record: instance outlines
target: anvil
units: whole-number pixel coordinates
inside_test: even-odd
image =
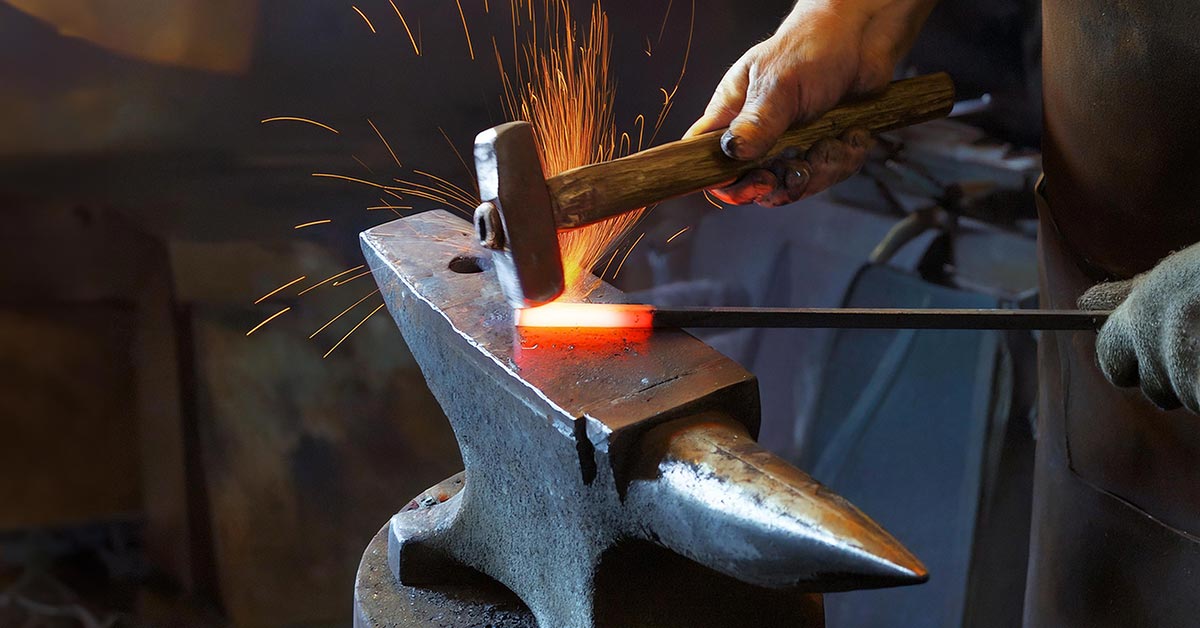
[[[623,625],[730,626],[732,616],[758,626],[822,626],[820,592],[919,583],[927,577],[923,565],[894,538],[854,506],[754,442],[760,420],[757,382],[752,374],[687,333],[674,329],[520,331],[513,326],[512,312],[471,223],[436,210],[395,221],[362,233],[362,247],[389,309],[454,429],[465,467],[465,480],[445,484],[395,515],[387,526],[389,566],[401,585],[417,587],[447,584],[479,572],[503,584],[525,602],[540,628],[582,628]],[[622,293],[603,284],[590,299],[618,303]],[[659,586],[664,595],[646,597]]]

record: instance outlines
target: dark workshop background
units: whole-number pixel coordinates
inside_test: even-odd
[[[323,0],[60,2],[13,0],[0,9],[0,626],[348,626],[355,569],[367,541],[410,497],[461,468],[454,439],[392,321],[382,313],[364,324],[326,359],[321,358],[367,311],[358,308],[310,340],[311,333],[372,289],[369,276],[294,298],[294,290],[255,305],[256,298],[301,275],[307,284],[362,263],[356,233],[391,218],[372,189],[309,175],[325,171],[376,180],[394,175],[394,162],[366,120],[374,121],[406,167],[436,172],[468,188],[471,180],[439,130],[463,151],[478,131],[503,120],[489,34],[507,32],[507,10],[464,1],[477,59],[469,59],[457,10],[445,1],[399,1],[424,47],[419,58],[387,0],[360,0],[376,34],[348,3]],[[923,70],[952,70],[965,99],[990,94],[990,113],[974,123],[1018,147],[1037,144],[1036,39],[1034,3],[957,0],[941,6],[911,63]],[[659,206],[644,223],[647,239],[616,283],[629,291],[704,278],[704,258],[720,264],[724,282],[746,292],[764,270],[754,256],[757,220],[778,221],[784,210],[718,210],[695,198]],[[636,113],[654,114],[679,75],[691,10],[687,2],[610,0],[619,123],[628,130]],[[790,3],[697,0],[690,61],[659,141],[678,137],[698,114],[724,70],[748,46],[768,35]],[[767,412],[764,431],[771,446],[801,459],[796,411]],[[101,38],[84,36],[89,20],[63,21],[63,4],[79,15],[119,21]],[[192,38],[182,50],[134,38],[159,19],[162,37]],[[809,238],[839,239],[816,210],[798,223]],[[302,123],[259,123],[270,116],[305,116],[336,127],[339,135]],[[735,228],[745,236],[703,245],[705,235]],[[285,306],[291,311],[249,337],[245,332]],[[693,230],[668,249],[664,239],[686,226]],[[936,625],[968,624],[961,612]],[[326,218],[333,222],[298,230],[293,226]],[[805,269],[811,278],[826,272],[819,262]],[[150,61],[132,50],[158,50]],[[104,6],[125,6],[116,18]]]

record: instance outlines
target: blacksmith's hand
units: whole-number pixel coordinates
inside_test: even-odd
[[[1131,280],[1097,285],[1080,297],[1079,306],[1083,309],[1114,309],[1114,313],[1102,328],[1097,339],[1097,355],[1100,368],[1113,384],[1124,387],[1140,386],[1146,396],[1162,409],[1174,409],[1182,406],[1200,414],[1200,243],[1164,258],[1155,268]]]
[[[757,161],[770,151],[781,134],[795,122],[818,118],[849,94],[878,92],[890,82],[895,65],[906,54],[936,0],[800,0],[773,36],[748,50],[724,76],[703,116],[688,130],[687,137],[729,125],[721,147],[734,159]],[[734,205],[755,202],[765,206],[778,206],[814,194],[856,173],[864,163],[872,141],[866,130],[853,129],[839,139],[824,140],[805,150],[786,151],[780,158],[722,188],[711,190],[716,197]]]

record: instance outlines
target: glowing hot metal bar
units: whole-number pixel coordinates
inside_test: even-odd
[[[528,328],[752,328],[962,329],[989,330],[1097,330],[1105,323],[1110,311],[969,309],[792,308],[687,307],[659,308],[644,304],[552,303],[544,306],[516,311],[516,326]]]

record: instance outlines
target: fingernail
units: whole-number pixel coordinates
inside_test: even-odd
[[[811,176],[808,168],[802,166],[791,171],[787,174],[786,183],[787,187],[791,190],[802,188],[806,186]]]
[[[721,148],[726,155],[737,160],[738,156],[738,150],[742,141],[730,131],[726,131],[721,138]]]

